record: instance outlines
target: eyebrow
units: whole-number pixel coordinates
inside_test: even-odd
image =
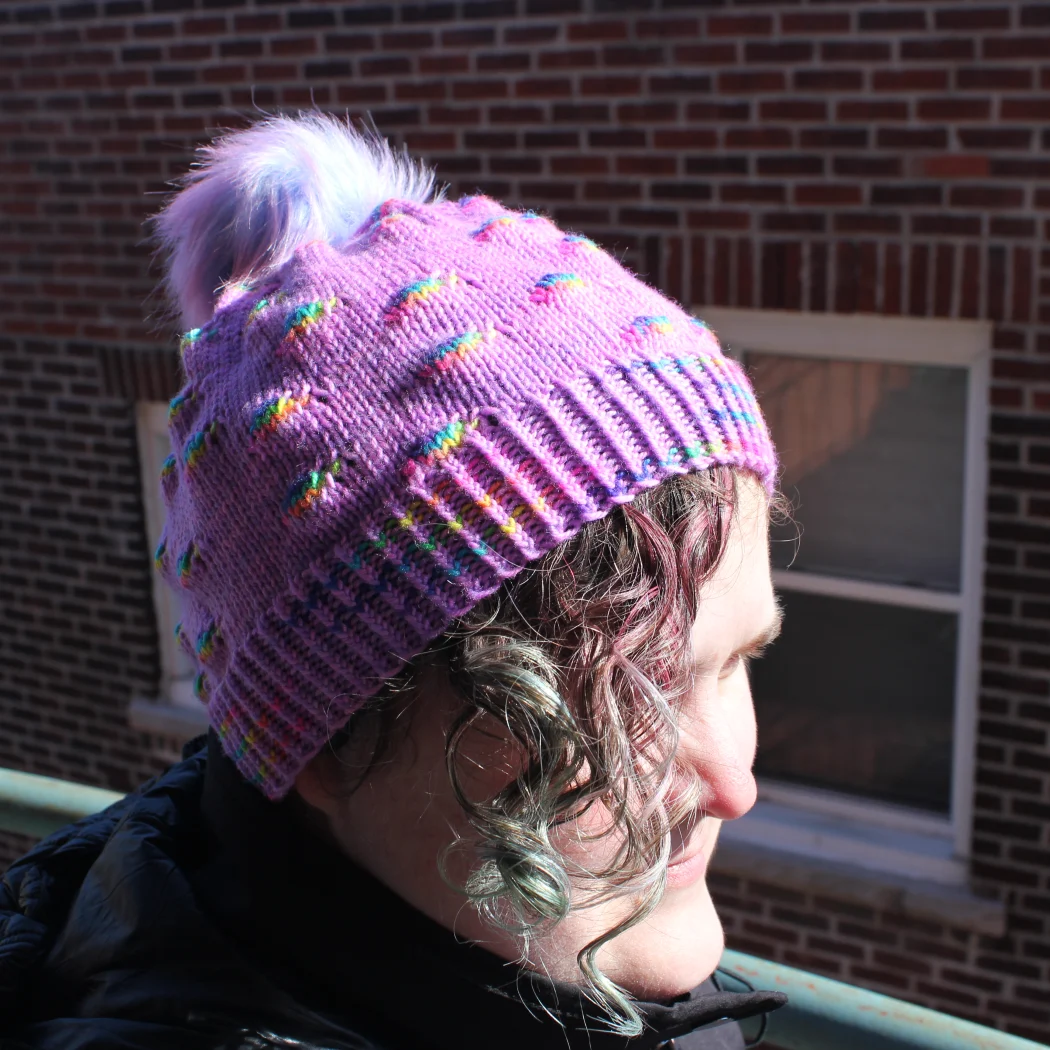
[[[747,656],[756,656],[774,642],[781,632],[783,623],[783,610],[777,606],[774,616],[766,626],[748,642],[737,649],[734,655]]]

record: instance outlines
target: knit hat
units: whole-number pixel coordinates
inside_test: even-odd
[[[178,638],[199,663],[198,691],[225,751],[245,776],[273,800],[287,793],[299,772],[361,705],[472,606],[581,527],[671,475],[723,464],[752,472],[772,489],[776,456],[746,378],[705,325],[637,279],[590,239],[564,232],[540,214],[510,210],[484,195],[430,202],[432,178],[382,143],[323,116],[271,119],[214,144],[157,222],[170,254],[169,283],[193,328],[180,341],[186,383],[169,407],[172,453],[161,473],[168,522],[156,553],[156,566],[183,599]]]

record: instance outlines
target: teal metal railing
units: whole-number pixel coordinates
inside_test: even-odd
[[[789,1005],[769,1015],[763,1043],[785,1050],[1046,1050],[1044,1045],[794,968],[727,949],[724,953],[720,975],[728,988],[738,980],[745,986],[783,991],[789,996]],[[119,793],[0,768],[0,829],[42,837],[70,822],[92,814],[120,799]]]
[[[71,822],[100,811],[123,797],[114,792],[66,781],[0,768],[0,829],[36,837],[43,837]]]

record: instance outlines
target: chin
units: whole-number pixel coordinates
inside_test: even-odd
[[[690,885],[679,888],[669,888],[657,909],[643,922],[612,942],[604,954],[603,967],[610,976],[635,996],[642,999],[669,999],[685,993],[708,978],[719,965],[724,946],[724,932],[705,881],[702,877]]]

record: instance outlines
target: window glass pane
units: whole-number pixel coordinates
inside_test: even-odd
[[[758,775],[947,813],[949,809],[956,640],[956,615],[793,592],[780,592],[785,614],[783,635],[764,658],[752,666],[751,677],[759,726]]]
[[[774,528],[774,562],[777,567],[845,577],[958,592],[960,583],[967,379],[966,369],[793,357],[748,352],[744,357],[781,458],[783,491],[796,504],[795,518],[802,535],[797,545],[795,524]]]

